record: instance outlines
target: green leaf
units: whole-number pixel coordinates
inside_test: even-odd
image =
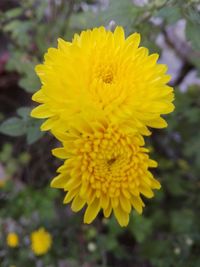
[[[176,233],[179,234],[184,234],[188,233],[190,234],[193,230],[194,232],[196,228],[194,216],[195,215],[193,211],[188,209],[185,209],[181,210],[171,211],[170,218],[171,230]]]
[[[187,20],[186,29],[186,36],[189,41],[191,41],[191,46],[192,44],[193,49],[198,50],[200,50],[200,25],[199,23],[195,23],[189,20],[188,22]]]
[[[185,189],[185,181],[182,179],[181,179],[174,174],[175,175],[172,175],[170,183],[168,183],[167,182],[166,187],[173,196],[179,196],[186,195],[187,191],[187,189]]]
[[[170,25],[170,24],[174,24],[175,23],[180,19],[182,18],[181,10],[179,6],[172,6],[174,7],[169,6],[167,7],[165,6],[159,10],[156,14],[156,17],[160,17],[164,19],[165,22],[166,20],[166,23]]]
[[[0,126],[0,132],[7,135],[12,136],[20,136],[26,133],[26,129],[24,121],[16,117],[12,117],[3,122]]]
[[[133,1],[129,0],[120,1],[112,0],[109,3],[109,8],[104,12],[103,16],[103,20],[106,21],[106,25],[107,24],[112,20],[113,20],[117,23],[115,24],[121,25],[125,27],[131,27],[131,25],[132,25],[141,9],[142,8],[138,8],[135,4],[134,6]]]
[[[30,120],[27,126],[27,142],[28,144],[32,144],[41,138],[44,134],[44,132],[41,132],[40,128],[41,124],[41,121],[39,121],[35,119],[30,118]]]
[[[15,17],[17,17],[21,15],[23,10],[21,9],[23,8],[18,7],[20,8],[14,8],[9,10],[4,13],[4,15],[6,18],[7,19],[11,19]]]
[[[17,114],[22,118],[14,117],[9,119],[3,122],[0,126],[0,132],[11,136],[20,136],[24,134],[26,134],[27,144],[32,144],[42,137],[44,134],[44,132],[41,132],[40,127],[42,123],[42,122],[36,119],[30,117],[30,114],[31,108],[27,107],[22,107],[17,110]]]
[[[11,157],[13,150],[12,145],[9,143],[5,143],[2,147],[0,153],[0,162],[4,163],[8,162]]]
[[[140,244],[142,242],[151,234],[152,230],[152,222],[149,218],[145,218],[144,216],[139,215],[135,213],[134,213],[132,217],[131,216],[132,222],[133,223],[130,223],[128,227],[133,234],[136,239]]]
[[[27,50],[27,47],[30,43],[30,37],[29,32],[33,27],[33,22],[29,21],[23,21],[15,19],[9,22],[4,26],[3,30],[6,32],[10,33],[10,34],[12,38],[21,48],[25,46]]]
[[[31,108],[29,107],[19,107],[21,108],[17,109],[17,114],[23,119],[28,120],[26,119],[31,117],[30,116]]]
[[[12,32],[19,31],[17,30],[21,27],[19,26],[23,23],[19,20],[12,20],[12,21],[6,24],[3,29],[4,29],[5,32]]]
[[[35,74],[36,73],[32,72],[29,74],[25,74],[23,78],[21,78],[19,82],[19,86],[23,88],[26,92],[32,93],[36,91],[40,86],[40,82],[38,78]]]
[[[102,25],[107,26],[111,20],[114,20],[118,26],[119,25],[124,26],[129,33],[132,29],[132,27],[140,14],[142,9],[139,7],[133,4],[134,3],[130,0],[124,0],[122,1],[110,0],[108,8],[97,13],[96,13],[91,10],[85,11],[87,12],[83,12],[72,14],[72,15],[70,19],[70,26],[73,28],[89,28]]]
[[[40,127],[43,122],[43,121],[35,119],[31,117],[30,116],[31,108],[29,107],[22,107],[17,110],[17,114],[23,119],[26,125],[26,136],[27,142],[28,144],[32,144],[42,137],[44,134],[44,132],[41,132]]]
[[[144,257],[151,261],[152,263],[156,261],[156,265],[152,265],[156,267],[158,266],[161,267],[167,267],[172,266],[169,264],[169,260],[171,260],[172,256],[170,259],[168,256],[170,253],[170,244],[169,240],[163,239],[159,240],[153,239],[147,239],[143,244],[142,249],[142,253],[141,253],[143,256]],[[164,263],[163,265],[163,258],[165,258],[166,264]],[[162,264],[159,264],[158,260],[162,260]]]

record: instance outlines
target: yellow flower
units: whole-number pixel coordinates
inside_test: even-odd
[[[158,54],[153,54],[149,55],[148,49],[144,47],[139,47],[140,41],[140,34],[134,33],[125,39],[123,27],[116,27],[114,33],[101,27],[90,30],[82,31],[80,35],[75,34],[72,42],[66,42],[62,39],[58,39],[58,48],[50,48],[45,56],[44,64],[36,66],[36,71],[40,78],[42,83],[41,89],[33,95],[33,100],[41,104],[32,111],[32,116],[38,118],[48,118],[41,127],[42,130],[49,130],[53,129],[61,132],[66,131],[77,116],[81,116],[89,121],[95,117],[97,113],[107,117],[113,122],[117,124],[126,123],[139,130],[141,134],[146,135],[150,134],[146,126],[157,128],[162,128],[168,125],[160,115],[172,112],[174,108],[172,102],[174,98],[173,89],[166,84],[170,80],[170,76],[166,74],[167,66],[162,64],[157,64]]]
[[[9,232],[11,233],[8,233],[7,238],[7,245],[10,247],[15,248],[19,246],[19,238],[17,234],[18,233],[13,232]]]
[[[1,179],[0,180],[0,188],[3,188],[4,187],[6,183],[6,178],[5,180]]]
[[[39,228],[39,229],[31,233],[31,245],[32,251],[33,251],[35,255],[39,256],[47,253],[51,247],[52,243],[52,237],[50,233],[48,232],[43,228]]]
[[[100,120],[89,124],[85,121],[79,121],[76,128],[70,129],[67,133],[60,135],[56,133],[56,137],[62,140],[63,144],[63,148],[57,148],[52,151],[55,156],[65,159],[68,158],[58,170],[59,175],[53,179],[51,186],[57,188],[63,188],[67,193],[63,203],[68,203],[72,201],[71,209],[75,212],[81,210],[86,204],[87,206],[84,217],[84,222],[89,224],[93,221],[102,208],[105,217],[109,217],[112,211],[121,226],[126,226],[129,221],[129,217],[132,207],[141,215],[144,205],[141,198],[141,194],[149,198],[154,196],[152,189],[160,189],[160,183],[156,180],[148,169],[150,167],[156,167],[157,163],[149,158],[147,152],[149,151],[143,147],[144,143],[143,138],[139,135],[132,135],[125,132],[118,126],[112,124],[106,120]]]
[[[0,188],[4,188],[8,179],[7,175],[6,177],[5,169],[1,163],[0,164]]]

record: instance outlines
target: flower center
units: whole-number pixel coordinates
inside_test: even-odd
[[[112,83],[113,79],[113,73],[110,71],[108,71],[104,73],[103,72],[101,78],[103,82],[108,84],[111,83]]]
[[[96,72],[96,74],[99,80],[100,79],[103,83],[107,84],[111,84],[113,82],[114,78],[114,72],[113,68],[109,65],[107,66],[106,64],[102,64],[102,66],[98,66]]]
[[[108,165],[112,165],[116,160],[116,158],[111,158],[111,159],[107,161]]]
[[[96,135],[90,135],[90,138],[83,139],[84,147],[80,149],[78,153],[82,159],[81,166],[82,170],[85,170],[86,174],[83,177],[83,181],[87,180],[90,185],[91,189],[97,191],[97,195],[99,194],[98,192],[108,193],[110,197],[116,197],[120,192],[124,186],[126,187],[131,183],[131,187],[135,187],[139,185],[140,182],[136,174],[135,170],[142,160],[138,152],[139,147],[135,144],[135,140],[133,140],[123,134],[117,129],[111,127],[104,130],[99,131]]]

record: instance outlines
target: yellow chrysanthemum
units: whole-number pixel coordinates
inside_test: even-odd
[[[117,124],[126,123],[138,129],[141,134],[148,135],[149,133],[146,126],[158,128],[166,127],[167,123],[160,115],[170,113],[174,108],[172,102],[174,98],[173,89],[165,84],[170,80],[170,76],[165,74],[168,66],[161,64],[157,64],[158,54],[149,55],[147,47],[139,47],[140,39],[140,34],[134,33],[125,39],[123,27],[116,27],[114,33],[101,27],[90,30],[84,31],[79,35],[75,34],[74,38],[72,42],[66,42],[62,39],[58,39],[58,48],[50,48],[45,56],[44,64],[36,66],[36,71],[40,78],[42,83],[41,89],[33,95],[33,100],[41,104],[32,111],[32,116],[39,118],[48,118],[42,126],[41,130],[46,130],[55,129],[61,131],[66,131],[69,127],[69,123],[75,119],[77,115],[90,120],[98,113],[108,118]]]
[[[77,127],[70,130],[61,136],[57,135],[57,138],[61,138],[64,147],[54,149],[53,154],[58,157],[64,159],[68,158],[58,170],[59,175],[52,181],[51,186],[57,188],[63,188],[67,193],[63,203],[68,203],[72,201],[71,209],[75,212],[81,210],[86,204],[87,206],[84,217],[84,223],[91,223],[102,208],[105,217],[109,217],[112,211],[121,226],[126,226],[129,221],[129,217],[132,207],[135,208],[138,213],[142,213],[144,204],[141,198],[141,194],[149,198],[154,196],[152,189],[160,189],[160,183],[154,179],[148,168],[157,166],[156,162],[149,159],[148,150],[143,147],[144,143],[142,136],[132,135],[122,131],[120,127],[112,124],[105,120],[100,121],[91,123],[90,124],[84,121],[77,123]]]
[[[51,247],[52,243],[52,238],[51,234],[44,229],[45,228],[41,228],[31,233],[31,247],[34,254],[38,256],[43,255],[47,253]]]
[[[19,246],[19,239],[18,234],[14,232],[9,232],[11,233],[8,233],[6,241],[7,241],[7,245],[12,248],[15,248]]]
[[[0,180],[0,188],[3,188],[4,187],[6,183],[6,178],[5,180],[1,179]]]

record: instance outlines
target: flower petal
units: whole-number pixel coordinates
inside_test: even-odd
[[[100,202],[98,198],[95,198],[93,202],[88,206],[84,215],[84,223],[90,224],[96,217],[100,210]]]
[[[129,214],[127,212],[123,211],[123,210],[119,205],[117,208],[113,209],[114,210],[115,218],[116,216],[118,223],[121,224],[119,225],[123,227],[128,225],[129,221]]]
[[[74,212],[77,212],[82,209],[86,202],[85,200],[78,195],[74,198],[74,199],[72,203],[71,208]]]

